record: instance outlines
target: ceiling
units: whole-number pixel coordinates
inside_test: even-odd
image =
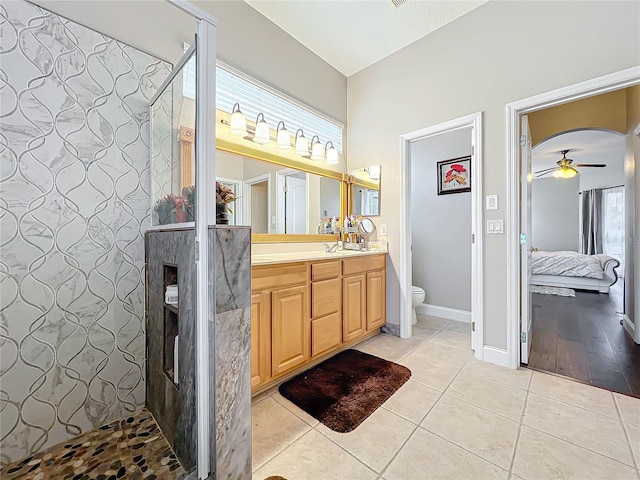
[[[252,7],[346,76],[352,75],[482,5],[489,0],[461,1],[443,0],[408,0],[398,8],[389,0],[337,0],[325,1],[303,0],[244,0]],[[256,48],[264,47],[256,44]]]
[[[599,169],[582,169],[602,173],[618,169],[621,173],[624,167],[625,147],[625,136],[617,133],[599,130],[581,130],[561,134],[551,138],[537,145],[532,151],[532,168],[533,172],[556,166],[556,162],[562,158],[561,150],[570,150],[566,157],[574,160],[574,163],[606,163],[607,167]],[[545,175],[544,179],[551,175]]]

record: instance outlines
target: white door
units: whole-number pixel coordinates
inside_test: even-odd
[[[286,188],[285,191],[285,233],[302,234],[307,233],[307,219],[306,215],[307,209],[307,196],[306,179],[298,178],[294,176],[286,176],[285,181]]]
[[[531,138],[527,116],[523,115],[521,121],[521,193],[520,197],[521,205],[521,318],[521,363],[528,364],[531,347],[532,304],[531,279],[531,240],[530,236],[531,214],[531,184],[532,176],[531,153]]]

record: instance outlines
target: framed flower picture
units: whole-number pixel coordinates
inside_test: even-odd
[[[469,192],[471,191],[471,177],[470,173],[471,163],[471,156],[466,156],[448,160],[437,162],[437,167],[438,187],[437,194],[440,195]]]

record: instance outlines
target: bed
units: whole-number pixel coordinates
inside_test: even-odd
[[[601,293],[609,293],[611,287],[618,279],[616,268],[620,265],[618,260],[607,255],[586,255],[571,251],[532,251],[532,274],[531,283],[537,285],[570,288],[594,291]]]

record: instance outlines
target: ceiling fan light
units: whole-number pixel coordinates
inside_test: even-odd
[[[277,126],[276,144],[277,148],[282,149],[287,149],[291,148],[291,137],[289,133],[286,129],[283,121],[280,121]],[[282,126],[282,128],[279,127]]]
[[[317,161],[324,160],[324,149],[317,135],[312,138],[311,145],[311,160]]]
[[[263,114],[259,113],[256,119],[255,134],[253,140],[256,143],[263,145],[267,144],[271,142],[269,126],[265,120]]]
[[[295,140],[295,153],[302,156],[309,156],[309,148],[308,141],[304,135],[302,129],[298,129],[296,133]]]
[[[553,172],[553,176],[556,178],[565,179],[567,179],[575,177],[579,173],[575,168],[571,167],[561,167]]]
[[[231,134],[241,136],[247,136],[246,120],[244,114],[240,111],[239,103],[235,103],[232,109],[232,112],[230,120],[230,126],[229,130]]]

